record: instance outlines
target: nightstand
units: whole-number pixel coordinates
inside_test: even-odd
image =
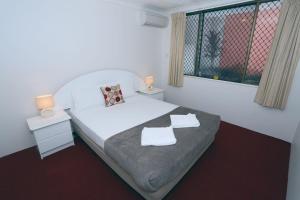
[[[63,111],[57,111],[54,116],[46,118],[39,116],[27,119],[27,121],[29,128],[32,132],[35,138],[41,158],[42,159],[47,156],[70,146],[74,145],[74,143],[70,121],[71,117],[67,113]]]
[[[163,101],[164,99],[164,90],[162,89],[156,88],[152,88],[152,90],[145,89],[138,92],[141,94],[155,99]]]

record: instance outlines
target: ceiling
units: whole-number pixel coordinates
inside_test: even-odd
[[[121,0],[124,2],[132,3],[137,4],[141,6],[148,7],[148,8],[163,9],[170,9],[186,5],[194,3],[204,1],[202,0]]]

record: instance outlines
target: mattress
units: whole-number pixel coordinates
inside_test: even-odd
[[[134,127],[161,116],[165,114],[170,112],[179,106],[172,104],[154,99],[141,95],[134,95],[125,99],[125,103],[120,104],[109,107],[105,107],[100,105],[88,107],[82,110],[71,110],[70,113],[73,122],[78,126],[98,145],[104,149],[104,144],[107,139],[117,134]]]

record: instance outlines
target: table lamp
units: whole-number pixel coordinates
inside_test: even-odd
[[[45,117],[50,117],[54,115],[53,106],[54,108],[54,100],[52,95],[50,94],[46,95],[37,96],[35,99],[36,101],[36,105],[39,110],[40,110],[40,114],[41,116],[47,118]]]
[[[152,84],[154,83],[154,77],[152,76],[146,76],[144,80],[144,81],[146,85],[148,90],[152,90],[153,88]]]

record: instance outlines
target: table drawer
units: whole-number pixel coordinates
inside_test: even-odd
[[[71,130],[70,121],[68,120],[66,121],[42,128],[35,131],[34,132],[35,137],[37,142],[41,142],[41,141],[52,137],[61,133],[67,132],[71,132]]]
[[[46,139],[41,142],[38,142],[38,146],[40,153],[44,153],[55,148],[73,141],[73,137],[71,131],[69,132],[62,133],[51,138]]]

